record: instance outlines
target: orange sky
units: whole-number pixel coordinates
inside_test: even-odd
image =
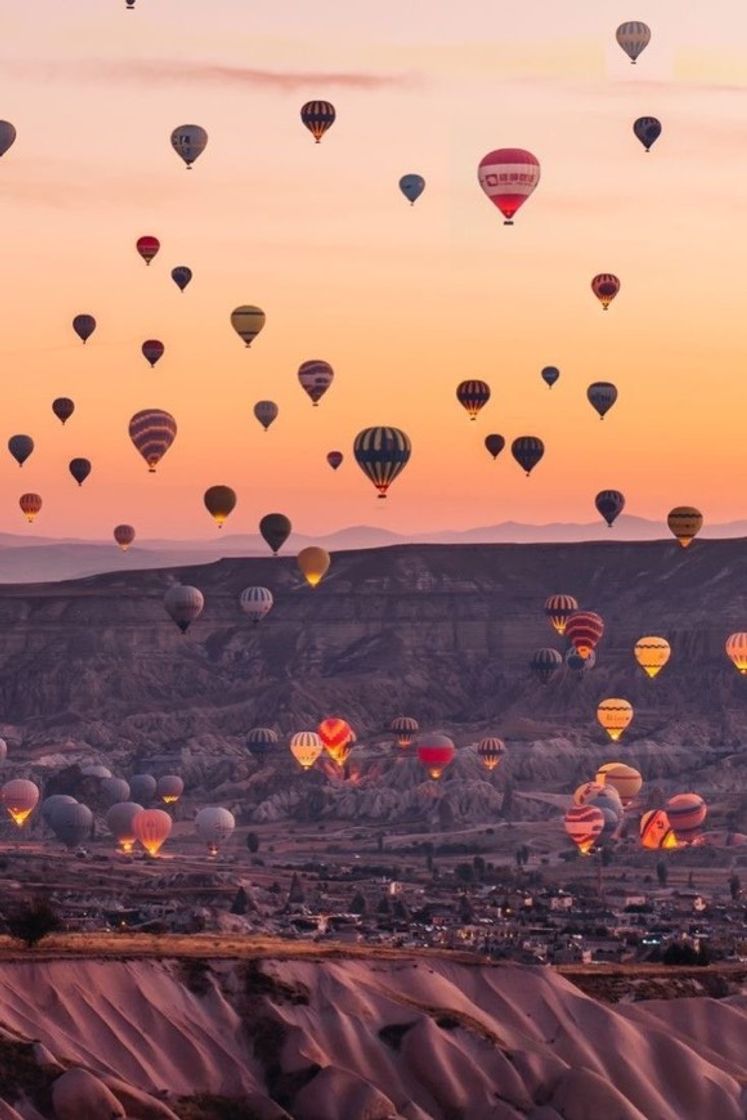
[[[744,516],[739,454],[744,440],[745,357],[744,275],[747,155],[747,16],[741,2],[711,4],[707,23],[672,0],[647,0],[643,10],[590,0],[532,6],[469,0],[455,6],[434,0],[424,20],[420,4],[382,0],[374,6],[286,0],[280,13],[237,0],[140,0],[131,14],[120,0],[14,0],[4,18],[0,114],[18,128],[18,142],[0,162],[3,437],[28,432],[38,445],[22,471],[3,451],[0,530],[105,537],[116,522],[131,521],[141,536],[206,536],[216,531],[201,504],[205,487],[226,482],[240,494],[230,531],[254,531],[263,512],[282,510],[307,534],[367,522],[400,531],[519,521],[591,520],[597,490],[623,489],[630,513],[661,519],[674,504],[695,503],[711,522]],[[526,146],[542,163],[542,181],[510,230],[478,188],[475,168],[485,152],[501,146]],[[400,425],[412,438],[413,458],[384,506],[351,458],[351,442],[361,426]],[[141,407],[166,407],[179,423],[178,439],[154,478],[128,443],[128,418]],[[548,451],[529,481],[506,452],[494,464],[481,445],[487,432],[540,435]],[[189,175],[169,146],[170,129],[187,121],[203,125],[211,135],[207,150]],[[317,410],[296,383],[297,365],[310,357],[330,360],[338,377]],[[338,121],[318,148],[299,122],[298,107],[315,96],[336,104]],[[634,69],[613,41],[615,26],[624,18],[646,19],[653,41]],[[248,352],[229,328],[229,312],[239,303],[258,303],[268,314],[265,331]],[[473,425],[454,399],[456,383],[471,376],[489,381],[494,397]],[[597,378],[618,383],[619,403],[601,424],[584,396]],[[598,270],[618,273],[623,291],[606,315],[592,297],[588,282]],[[648,156],[632,135],[632,120],[649,113],[663,120],[664,134]],[[410,170],[423,173],[429,185],[413,210],[398,193],[397,180]],[[46,504],[34,527],[26,527],[16,503],[24,490],[38,491]],[[252,417],[252,405],[262,397],[277,400],[281,416],[266,435]],[[163,250],[149,270],[135,254],[134,241],[146,232],[159,236]],[[78,311],[95,314],[99,330],[84,350],[69,326]],[[66,471],[73,456],[90,457],[94,472],[80,491]],[[152,372],[139,352],[148,337],[163,339],[167,354]],[[73,396],[78,411],[64,429],[51,414],[51,400]],[[174,264],[189,264],[196,278],[183,296],[168,277]],[[538,376],[546,363],[560,366],[562,378],[550,393]],[[347,456],[336,475],[324,459],[333,447]]]

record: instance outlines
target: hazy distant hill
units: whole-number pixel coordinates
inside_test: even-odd
[[[39,537],[0,533],[0,583],[35,582],[78,578],[110,571],[129,571],[192,564],[236,556],[267,556],[267,546],[258,534],[216,534],[208,539],[189,540],[141,539],[125,554],[111,542]],[[532,525],[509,522],[463,530],[445,530],[431,533],[404,535],[369,526],[354,526],[317,537],[294,533],[283,551],[292,556],[307,545],[317,544],[332,551],[378,548],[396,544],[563,543],[598,540],[646,540],[669,539],[668,529],[661,523],[623,515],[611,531],[601,522],[583,524],[563,523]],[[712,539],[731,539],[747,536],[747,521],[705,526],[702,537]]]

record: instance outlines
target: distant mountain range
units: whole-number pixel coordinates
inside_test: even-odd
[[[258,534],[217,534],[212,538],[189,540],[141,539],[126,553],[121,552],[112,542],[71,538],[31,537],[0,532],[0,583],[43,582],[85,577],[111,571],[129,571],[200,564],[227,557],[267,555],[267,546]],[[439,544],[572,543],[587,541],[654,540],[669,537],[668,529],[663,523],[630,516],[621,516],[611,531],[602,523],[555,523],[536,525],[508,522],[468,529],[401,534],[370,526],[352,526],[315,537],[294,533],[282,552],[289,555],[312,543],[333,551],[347,551],[407,544]],[[705,526],[703,538],[720,539],[747,537],[747,520]]]

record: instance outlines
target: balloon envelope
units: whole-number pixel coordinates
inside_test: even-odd
[[[478,169],[478,180],[483,191],[504,216],[504,224],[513,225],[513,217],[539,183],[540,177],[540,166],[536,157],[526,150],[515,148],[504,148],[490,152],[481,160]]]
[[[662,131],[662,126],[659,120],[653,117],[640,117],[634,122],[633,129],[635,135],[644,147],[647,153],[660,135]]]
[[[401,177],[399,181],[399,187],[402,193],[409,202],[413,205],[423,192],[426,184],[424,179],[421,175],[414,173],[410,173]]]
[[[136,243],[136,248],[139,254],[148,266],[160,250],[160,241],[155,237],[150,235],[146,235],[139,238]]]
[[[237,504],[237,496],[233,489],[224,485],[217,485],[209,488],[204,495],[204,505],[220,529]]]
[[[330,364],[324,360],[314,359],[303,362],[300,366],[298,372],[298,380],[316,408],[319,401],[329,388],[334,378],[334,372]]]
[[[72,804],[60,805],[49,822],[50,826],[56,837],[70,849],[77,847],[85,840],[90,837],[93,824],[93,813],[86,805],[76,802]]]
[[[96,320],[91,314],[80,314],[75,316],[72,324],[75,332],[85,345],[86,340],[94,333],[96,327]]]
[[[669,661],[671,654],[671,645],[665,638],[657,636],[644,636],[637,641],[634,648],[634,655],[638,664],[650,678],[654,678]]]
[[[153,369],[163,355],[165,351],[164,345],[160,340],[148,339],[142,345],[141,350],[143,355]]]
[[[595,649],[604,632],[604,622],[601,616],[595,612],[585,611],[577,611],[570,615],[566,623],[566,636],[577,653],[584,659],[588,657],[590,652]]]
[[[129,433],[132,443],[147,463],[150,472],[154,473],[159,462],[172,445],[177,433],[176,421],[169,413],[159,409],[146,409],[140,411],[133,416],[129,424]]]
[[[8,449],[10,453],[21,467],[32,453],[34,449],[34,441],[30,436],[23,434],[18,434],[10,437],[8,441]]]
[[[342,452],[334,450],[327,453],[327,461],[331,468],[336,471],[342,463],[344,459]]]
[[[401,429],[381,426],[364,429],[355,438],[353,449],[356,462],[373,484],[377,491],[380,499],[385,499],[390,486],[407,464],[411,456],[411,445],[409,437]]]
[[[560,372],[558,368],[553,366],[547,366],[542,369],[541,374],[542,378],[550,389],[557,382],[560,376]]]
[[[151,856],[155,856],[169,837],[172,827],[172,820],[168,813],[160,809],[144,809],[134,816],[132,824],[136,838]]]
[[[200,839],[206,843],[211,854],[217,854],[219,848],[229,840],[234,831],[236,822],[232,813],[224,807],[210,806],[200,810],[195,819],[195,828]]]
[[[186,633],[190,626],[200,615],[204,607],[204,597],[201,591],[195,587],[177,584],[172,587],[166,592],[163,602],[165,609],[182,633]]]
[[[430,778],[435,781],[439,780],[456,755],[456,748],[451,738],[441,733],[429,733],[420,737],[417,744],[417,750],[418,758],[425,768]]]
[[[616,297],[620,290],[621,286],[620,280],[613,274],[598,274],[593,279],[591,283],[592,290],[602,305],[603,309],[607,310],[612,300]]]
[[[131,852],[137,839],[134,828],[134,818],[143,811],[143,806],[133,801],[125,801],[113,804],[106,814],[106,824],[113,837],[125,852]]]
[[[634,711],[632,704],[626,699],[614,697],[602,700],[599,704],[597,710],[597,719],[612,741],[618,741],[633,719]]]
[[[259,532],[272,551],[276,555],[290,536],[292,529],[291,521],[285,515],[277,513],[264,515],[259,523]]]
[[[617,400],[618,392],[614,384],[607,382],[595,382],[588,387],[587,392],[587,397],[592,406],[597,412],[602,420]]]
[[[231,317],[231,324],[236,332],[248,348],[264,327],[266,320],[265,313],[259,308],[253,305],[242,305],[233,310]]]
[[[187,124],[177,127],[171,134],[171,144],[175,151],[189,168],[205,149],[208,142],[208,134],[200,125]]]
[[[597,510],[610,528],[614,522],[623,510],[625,506],[625,499],[623,494],[617,490],[605,490],[599,492],[595,499],[595,506]]]
[[[29,523],[33,523],[36,517],[42,508],[42,500],[41,496],[35,493],[23,493],[19,499],[19,507]]]
[[[651,38],[651,29],[641,21],[628,21],[619,25],[616,30],[616,39],[618,44],[630,59],[632,64],[635,64],[637,59],[649,43]]]
[[[130,794],[134,802],[140,802],[146,805],[155,797],[157,788],[157,780],[153,775],[145,773],[133,775],[130,779]]]
[[[331,561],[329,553],[324,549],[314,546],[310,546],[300,551],[297,557],[297,563],[300,570],[307,582],[311,587],[317,586],[324,576],[329,568]]]
[[[484,444],[494,461],[505,447],[505,438],[501,435],[496,433],[492,433],[485,437]]]
[[[184,781],[180,776],[172,774],[168,774],[158,778],[157,785],[156,796],[165,804],[174,804],[179,800],[184,790]]]
[[[725,644],[726,653],[738,671],[742,675],[747,675],[747,633],[743,632],[735,632],[729,636]]]
[[[321,740],[317,732],[307,731],[295,733],[290,742],[290,750],[296,760],[304,770],[310,769],[318,759],[324,748]]]
[[[69,464],[69,472],[80,487],[90,474],[92,467],[90,460],[83,458],[73,458]]]
[[[256,403],[253,410],[255,417],[266,431],[277,418],[279,411],[276,402],[263,400]]]
[[[244,613],[256,624],[270,612],[274,604],[273,595],[269,589],[259,586],[252,586],[242,590],[240,597],[240,606]]]
[[[54,400],[52,404],[52,410],[54,414],[61,422],[64,426],[66,422],[72,415],[75,409],[74,403],[71,399],[62,397]]]
[[[191,269],[186,266],[176,266],[171,273],[172,279],[179,289],[183,292],[192,280],[193,276]]]
[[[700,531],[703,524],[703,515],[697,508],[690,506],[680,506],[673,509],[669,512],[667,520],[668,527],[683,549],[688,547]]]
[[[10,149],[16,139],[17,133],[15,128],[10,122],[2,120],[0,123],[0,158]]]
[[[457,388],[456,395],[459,402],[467,412],[471,420],[475,420],[478,414],[490,398],[491,393],[490,388],[486,382],[479,380],[468,380],[460,383]]]
[[[390,722],[390,730],[395,734],[398,745],[402,748],[406,748],[411,745],[415,736],[419,730],[419,725],[417,720],[412,717],[402,716],[397,716]]]
[[[322,137],[335,121],[336,117],[336,112],[334,107],[330,102],[322,100],[316,100],[305,103],[301,110],[301,119],[303,124],[311,133],[318,144]]]
[[[559,635],[565,634],[567,622],[570,616],[578,610],[578,602],[573,596],[562,594],[556,594],[548,597],[544,606],[544,612],[550,623]]]
[[[39,801],[40,793],[39,788],[32,782],[26,779],[12,779],[0,788],[0,800],[14,823],[19,828],[23,826]]]
[[[135,529],[130,525],[122,524],[115,527],[113,531],[114,540],[122,551],[127,551],[134,541],[136,534]]]
[[[527,477],[544,456],[544,444],[540,438],[532,436],[522,436],[515,439],[512,444],[511,451],[515,460],[525,470]]]

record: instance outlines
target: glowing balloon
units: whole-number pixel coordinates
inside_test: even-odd
[[[156,796],[165,804],[176,804],[184,792],[184,781],[180,776],[172,774],[168,774],[159,778],[157,782]]]
[[[332,759],[340,765],[344,764],[352,746],[355,738],[353,730],[347,721],[339,717],[330,717],[323,720],[318,727],[317,732],[325,749]]]
[[[133,801],[124,801],[112,805],[105,817],[107,827],[123,852],[128,853],[132,852],[137,838],[134,829],[134,818],[143,811],[143,806]]]
[[[494,770],[500,763],[506,752],[506,748],[504,742],[499,738],[490,736],[480,740],[477,747],[477,754],[482,764],[489,772]]]
[[[435,781],[439,780],[456,755],[456,749],[452,740],[446,735],[439,733],[428,733],[419,738],[417,746],[418,759],[425,768],[430,778]]]
[[[132,829],[136,838],[151,857],[155,857],[169,837],[172,829],[172,820],[169,814],[161,809],[144,809],[132,819]]]
[[[736,632],[729,636],[725,644],[726,653],[738,671],[742,675],[747,675],[747,633],[743,632]]]
[[[265,313],[258,307],[251,305],[243,305],[235,308],[231,315],[231,324],[238,335],[244,341],[246,348],[250,347],[252,342],[262,330],[266,321]]]
[[[399,747],[405,749],[411,745],[419,729],[418,721],[411,717],[403,716],[398,716],[393,719],[390,724],[390,729],[394,734]]]
[[[39,788],[32,782],[26,779],[12,779],[0,788],[0,801],[17,827],[22,828],[39,801],[40,793]]]
[[[665,638],[656,636],[644,636],[637,641],[634,647],[634,655],[638,664],[650,678],[654,678],[669,661],[671,654],[671,645]]]
[[[217,485],[206,489],[204,496],[204,505],[220,529],[237,504],[237,496],[233,489],[224,485]]]
[[[600,615],[594,612],[578,611],[570,615],[566,623],[566,637],[576,651],[585,660],[594,649],[604,633],[604,622]]]
[[[704,520],[701,512],[694,507],[680,506],[671,510],[667,518],[668,527],[683,549],[688,547],[700,531]]]
[[[307,583],[313,588],[319,584],[329,568],[331,561],[329,553],[323,549],[315,546],[311,546],[301,550],[296,558],[298,566]]]
[[[307,731],[295,733],[290,742],[290,750],[293,756],[305,771],[310,769],[322,753],[324,748],[321,740],[317,732]]]
[[[664,810],[652,810],[644,813],[641,817],[639,827],[639,833],[642,846],[650,850],[670,850],[677,847],[678,843],[671,826],[668,816]]]
[[[674,796],[667,801],[665,807],[666,813],[675,836],[678,842],[684,844],[689,844],[697,839],[707,816],[707,807],[705,801],[698,793],[682,793]]]
[[[536,187],[540,179],[540,165],[535,156],[523,149],[505,148],[488,153],[480,162],[478,169],[478,179],[481,187],[487,196],[502,213],[505,225],[513,225],[513,217]]]
[[[544,612],[551,625],[561,636],[565,634],[567,622],[570,616],[578,610],[578,602],[573,596],[562,594],[551,595],[545,602]]]
[[[130,421],[129,428],[130,439],[147,464],[150,472],[154,473],[159,462],[172,445],[177,433],[176,421],[169,413],[159,409],[146,409],[135,414]]]
[[[210,855],[214,856],[218,854],[220,847],[228,841],[234,832],[236,822],[232,813],[224,807],[208,806],[199,811],[195,819],[195,829],[200,839],[207,845]]]
[[[580,675],[585,673],[594,668],[596,661],[596,654],[592,649],[586,658],[583,658],[574,648],[570,648],[566,653],[565,658],[566,665],[571,671]]]
[[[582,854],[586,855],[591,851],[603,832],[605,825],[605,817],[600,809],[592,805],[573,805],[564,816],[564,826],[567,834]]]
[[[329,101],[318,100],[305,103],[301,110],[301,120],[305,127],[310,131],[317,145],[323,136],[335,122],[336,114],[334,106]]]
[[[633,718],[634,710],[629,701],[621,698],[607,698],[599,703],[597,710],[597,720],[613,742],[617,742],[630,724]]]
[[[639,793],[643,785],[643,780],[639,771],[629,765],[619,762],[608,762],[599,768],[596,775],[596,780],[604,786],[614,789],[620,797],[623,807],[627,808],[631,805]]]

